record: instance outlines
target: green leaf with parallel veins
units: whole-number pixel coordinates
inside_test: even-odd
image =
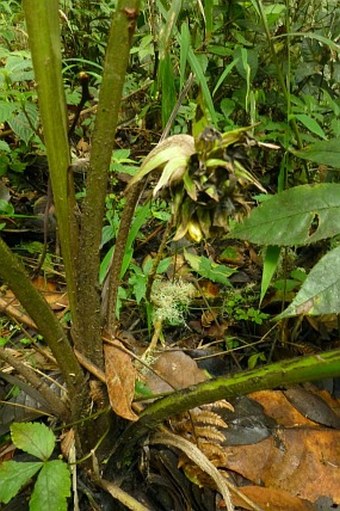
[[[327,137],[326,136],[323,130],[316,120],[305,114],[296,114],[295,116],[308,130],[324,139]]]
[[[22,450],[42,460],[47,460],[51,455],[55,446],[55,437],[52,431],[48,427],[43,424],[37,423],[13,423],[11,426],[11,436],[14,444]]]
[[[42,462],[25,462],[5,461],[0,466],[0,502],[7,504],[13,497],[15,497],[20,490],[37,472],[42,467]]]
[[[236,224],[229,235],[230,237],[248,240],[256,244],[285,246],[294,245],[302,245],[317,241],[334,236],[340,233],[340,184],[332,183],[325,183],[314,185],[302,185],[280,193],[267,200],[251,212],[250,216],[240,224]]]
[[[47,461],[40,472],[35,485],[30,502],[30,511],[67,511],[67,503],[66,499],[71,495],[70,488],[70,473],[66,464],[60,460]]]
[[[279,319],[301,314],[305,315],[340,314],[340,246],[327,253],[313,268],[294,299],[287,309],[276,318]]]
[[[311,161],[315,163],[327,165],[337,168],[340,168],[340,138],[334,138],[330,140],[321,141],[311,145],[299,151],[292,151],[294,155],[300,158]]]

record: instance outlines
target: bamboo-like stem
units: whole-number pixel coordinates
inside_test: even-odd
[[[59,18],[59,0],[50,0],[46,3],[39,0],[25,0],[23,2],[37,88],[39,105],[43,128],[43,137],[45,143],[54,202],[58,224],[58,230],[66,276],[69,301],[72,318],[75,319],[76,311],[76,282],[75,257],[78,251],[78,236],[74,214],[75,197],[71,180],[73,174],[69,172],[70,162],[70,153],[68,139],[67,115],[65,97],[62,78],[62,69]]]
[[[248,394],[252,392],[331,377],[340,376],[340,349],[318,355],[308,356],[271,364],[267,366],[213,379],[174,393],[153,403],[141,414],[141,418],[127,428],[117,443],[115,451],[108,464],[108,473],[104,475],[107,477],[119,467],[123,460],[126,466],[135,454],[136,446],[143,436],[148,434],[167,418],[187,411],[193,408],[222,399],[227,399]]]
[[[139,0],[118,0],[111,26],[109,35],[94,131],[92,142],[92,147],[86,183],[86,194],[81,222],[80,248],[78,262],[78,314],[74,323],[73,334],[74,338],[81,340],[77,347],[82,354],[101,369],[103,368],[103,359],[102,344],[100,334],[101,328],[99,284],[98,280],[100,259],[99,252],[104,214],[105,200],[107,189],[108,172],[114,143],[114,134],[116,129],[126,69],[129,59],[130,46],[135,27],[139,4]]]
[[[48,304],[40,293],[32,284],[23,267],[1,238],[0,239],[0,276],[9,286],[17,298],[38,327],[39,331],[49,346],[57,362],[68,388],[70,401],[79,397],[79,388],[85,387],[85,379],[79,363],[73,351],[62,327]]]

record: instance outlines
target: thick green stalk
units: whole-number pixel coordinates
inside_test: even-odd
[[[99,97],[98,108],[92,142],[92,148],[86,186],[86,196],[82,216],[80,246],[78,265],[79,271],[78,294],[78,316],[81,320],[74,322],[74,337],[82,340],[81,352],[96,365],[102,368],[103,364],[102,346],[100,336],[101,323],[100,312],[100,299],[98,278],[100,261],[99,254],[104,213],[105,199],[107,189],[108,173],[114,142],[114,136],[117,124],[119,110],[132,37],[138,12],[139,0],[118,0],[110,31],[106,53],[102,82]]]
[[[176,392],[153,403],[143,412],[140,419],[127,428],[119,441],[115,453],[108,466],[109,472],[117,467],[119,463],[130,461],[137,444],[141,438],[153,430],[162,422],[168,418],[196,407],[222,399],[230,399],[234,397],[248,394],[255,391],[278,387],[326,378],[340,376],[340,349],[329,352],[276,363],[263,367],[238,373],[225,377],[221,377],[201,383],[187,389]]]
[[[43,1],[39,0],[25,0],[23,2],[38,94],[39,106],[43,128],[43,134],[47,155],[54,202],[58,224],[58,235],[60,240],[65,270],[70,308],[73,319],[75,319],[76,309],[76,283],[75,260],[78,238],[73,208],[75,202],[73,189],[69,185],[70,153],[67,132],[68,133],[66,107],[62,77],[59,17],[59,4],[58,0]]]
[[[63,329],[55,315],[43,297],[32,284],[23,267],[1,238],[0,239],[0,276],[9,286],[19,301],[36,324],[40,332],[49,346],[57,362],[68,388],[70,400],[76,400],[79,395],[79,388],[85,388],[85,380],[82,371]]]

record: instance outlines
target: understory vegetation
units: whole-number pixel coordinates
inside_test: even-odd
[[[267,510],[315,511],[340,506],[339,480],[340,372],[340,193],[339,8],[336,0],[229,1],[139,0],[3,0],[0,5],[0,496],[1,509],[60,510],[130,509],[164,511]]]

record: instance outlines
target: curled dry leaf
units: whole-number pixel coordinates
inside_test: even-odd
[[[111,407],[116,414],[130,421],[135,421],[139,418],[133,411],[131,407],[134,396],[135,389],[136,371],[131,359],[129,355],[125,352],[123,344],[119,341],[115,339],[115,345],[104,343],[104,349],[105,365],[106,383]]]

